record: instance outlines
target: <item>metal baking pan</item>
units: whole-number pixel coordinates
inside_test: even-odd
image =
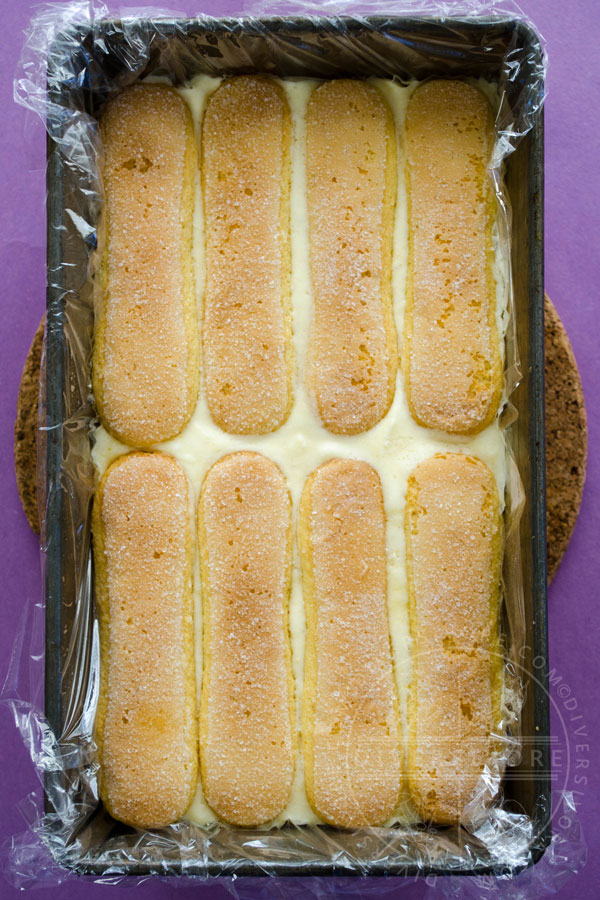
[[[269,861],[249,858],[198,861],[162,860],[159,851],[138,862],[126,858],[119,849],[122,836],[132,831],[111,820],[95,800],[89,744],[94,687],[90,682],[97,645],[94,627],[89,512],[94,483],[87,427],[95,414],[91,400],[90,369],[93,322],[92,299],[87,275],[94,234],[83,235],[77,223],[99,215],[82,192],[73,190],[73,167],[65,165],[54,143],[64,137],[58,107],[82,111],[96,118],[107,97],[123,85],[167,66],[183,81],[201,72],[223,74],[261,71],[286,76],[336,77],[340,76],[421,77],[436,75],[497,77],[504,53],[525,48],[532,65],[541,66],[542,53],[537,36],[526,24],[510,19],[375,18],[343,21],[343,31],[308,18],[279,18],[256,20],[211,20],[210,31],[201,19],[137,23],[154,34],[143,67],[133,75],[123,60],[128,38],[120,21],[103,21],[62,32],[51,47],[48,72],[49,103],[54,104],[48,143],[47,337],[44,448],[41,461],[45,466],[46,632],[45,709],[63,768],[46,772],[45,799],[50,847],[70,845],[73,852],[56,858],[81,874],[190,875],[313,875],[354,874],[349,865],[285,854]],[[527,135],[505,162],[505,179],[512,207],[512,268],[519,349],[523,379],[511,398],[520,415],[512,429],[512,446],[527,498],[520,529],[524,585],[525,655],[521,663],[525,679],[525,700],[521,717],[525,751],[520,766],[507,772],[504,788],[505,806],[531,816],[535,836],[528,862],[536,863],[550,840],[549,700],[547,690],[544,399],[543,245],[543,122],[541,112]],[[380,858],[355,870],[356,874],[420,875],[449,873],[444,865],[425,866],[410,856],[398,863]],[[452,866],[452,874],[499,874],[497,866],[466,854],[462,867]],[[82,811],[73,833],[64,837],[63,811],[73,803]],[[68,79],[56,75],[68,69],[74,76]],[[312,49],[306,60],[301,49],[307,45]]]

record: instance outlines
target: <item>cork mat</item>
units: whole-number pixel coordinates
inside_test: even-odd
[[[548,579],[552,579],[568,546],[579,512],[585,479],[587,458],[587,421],[581,380],[570,342],[559,316],[549,297],[545,294],[545,379],[546,451],[548,566]]]
[[[14,437],[14,448],[16,479],[21,502],[31,528],[39,535],[40,527],[38,510],[36,480],[37,426],[39,379],[44,329],[44,318],[38,327],[29,350],[21,378],[17,403],[17,414]]]
[[[570,343],[563,325],[551,301],[546,294],[545,301],[545,336],[547,503],[548,577],[552,579],[566,550],[574,528],[580,506],[585,476],[587,456],[587,424],[581,379]],[[15,431],[15,460],[17,483],[23,507],[31,527],[39,534],[35,470],[36,466],[36,435],[39,373],[42,349],[43,320],[36,333],[27,357],[21,380],[18,398]]]

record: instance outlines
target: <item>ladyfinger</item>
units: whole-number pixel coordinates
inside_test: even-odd
[[[492,115],[488,101],[477,88],[459,81],[430,81],[417,88],[409,101],[406,119],[406,177],[407,181],[409,250],[403,357],[407,396],[412,416],[421,425],[451,433],[474,434],[488,425],[496,415],[502,391],[500,341],[496,319],[496,285],[493,273],[492,227],[496,213],[494,193],[486,171],[494,139]]]
[[[191,803],[197,786],[197,738],[195,670],[193,642],[192,575],[193,544],[188,481],[175,459],[160,453],[134,453],[118,458],[105,472],[95,496],[92,519],[97,603],[100,632],[101,683],[95,728],[99,757],[99,791],[106,808],[117,820],[141,828],[160,828],[180,819]]]
[[[284,809],[290,794],[294,770],[295,730],[294,693],[288,621],[288,608],[291,580],[291,501],[284,477],[276,463],[257,453],[242,451],[225,456],[212,466],[203,483],[198,512],[204,624],[203,679],[200,722],[200,751],[202,782],[207,803],[219,817],[235,825],[252,826],[270,821]]]
[[[418,465],[409,478],[406,503],[405,524],[410,628],[412,639],[412,678],[409,698],[408,787],[413,804],[422,817],[440,824],[454,823],[464,818],[466,805],[474,798],[478,781],[494,750],[493,728],[499,726],[502,683],[502,667],[498,631],[502,546],[502,525],[495,477],[481,460],[462,454],[449,453],[432,457]]]
[[[274,80],[257,76],[236,76],[222,83],[208,99],[202,127],[202,171],[206,241],[206,280],[203,327],[203,353],[207,399],[212,418],[223,430],[236,434],[261,434],[274,431],[285,422],[291,409],[293,364],[290,286],[291,268],[289,220],[291,117],[283,90]]]
[[[376,472],[365,462],[335,458],[317,469],[307,480],[301,502],[299,526],[307,630],[306,637],[302,713],[303,748],[307,797],[316,814],[329,823],[343,828],[382,824],[391,815],[399,801],[401,786],[401,756],[398,708],[393,671],[388,623],[385,520],[381,482]]]
[[[177,435],[187,423],[197,402],[199,378],[199,336],[192,262],[192,242],[194,189],[197,155],[191,116],[185,103],[172,88],[160,85],[137,85],[129,88],[109,103],[101,119],[101,134],[104,151],[105,229],[104,250],[99,279],[103,297],[96,323],[93,362],[93,386],[99,414],[106,429],[121,441],[133,447],[147,448]]]
[[[323,426],[334,433],[355,434],[371,428],[387,413],[394,395],[397,364],[396,336],[392,312],[391,279],[392,241],[397,180],[394,123],[386,101],[374,86],[359,81],[337,80],[323,83],[311,94],[307,114],[306,167],[311,276],[314,310],[314,318],[309,347],[308,381]]]

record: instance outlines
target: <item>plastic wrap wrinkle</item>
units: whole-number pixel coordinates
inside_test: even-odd
[[[47,618],[46,646],[57,647],[60,671],[46,673],[46,710],[41,698],[44,639],[43,606],[25,610],[2,699],[9,703],[45,789],[45,809],[40,815],[36,797],[26,801],[28,832],[14,839],[4,854],[10,879],[18,886],[61,883],[75,872],[89,873],[104,883],[179,872],[194,876],[336,872],[345,873],[507,871],[515,898],[538,895],[533,892],[557,881],[568,867],[580,864],[583,844],[576,828],[556,831],[541,863],[518,876],[517,870],[530,864],[541,841],[530,816],[494,805],[472,828],[408,826],[341,832],[328,827],[284,825],[270,830],[233,829],[218,823],[204,831],[184,821],[156,833],[142,832],[116,825],[98,805],[95,750],[92,733],[98,686],[98,632],[93,613],[89,510],[95,475],[90,454],[90,433],[96,424],[90,381],[90,353],[93,318],[91,270],[102,201],[101,162],[97,117],[105,101],[125,86],[153,74],[183,85],[201,72],[215,77],[233,71],[268,71],[275,75],[325,78],[340,74],[398,80],[452,74],[460,57],[460,74],[475,79],[491,56],[497,64],[498,100],[495,149],[490,171],[499,203],[497,245],[508,245],[510,214],[501,165],[534,125],[543,101],[545,63],[538,50],[518,45],[514,33],[507,50],[493,29],[498,17],[525,18],[516,3],[399,2],[390,7],[377,2],[267,3],[260,0],[243,4],[242,17],[223,20],[202,16],[187,21],[168,11],[114,10],[103,4],[79,2],[44,6],[31,23],[15,83],[15,99],[44,119],[53,143],[48,162],[50,184],[60,184],[62,195],[51,189],[48,204],[53,230],[49,238],[60,264],[48,270],[48,325],[45,339],[40,427],[40,486],[46,492],[42,552],[54,561],[60,539],[72,564],[62,572],[46,569],[47,596],[55,596],[62,578],[61,607]],[[505,631],[507,670],[503,748],[498,761],[480,779],[481,795],[493,795],[504,764],[516,762],[522,691],[520,661],[526,629],[518,533],[524,497],[516,463],[509,454],[506,502]],[[509,399],[520,378],[514,313],[507,325],[503,428],[516,420]],[[275,885],[224,877],[221,881],[235,897],[255,896]],[[342,887],[349,896],[382,889],[379,881],[360,878]],[[328,896],[334,882],[316,878],[301,887],[317,897]],[[499,881],[465,883],[485,895],[500,892]],[[459,881],[438,879],[442,895],[455,896]],[[276,882],[283,895],[293,895],[298,883],[288,879]],[[505,272],[509,310],[513,310],[511,270]],[[475,27],[479,44],[467,45],[466,32]],[[61,461],[45,481],[46,460]],[[403,33],[395,18],[407,17]]]

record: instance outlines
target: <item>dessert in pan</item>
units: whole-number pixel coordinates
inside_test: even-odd
[[[161,827],[184,817],[201,826],[220,821],[239,826],[324,823],[344,828],[422,820],[442,825],[473,819],[494,792],[490,772],[500,739],[503,693],[499,624],[505,445],[497,417],[502,393],[503,327],[506,310],[506,249],[497,241],[495,197],[486,170],[493,143],[492,110],[484,86],[453,80],[400,85],[380,80],[311,81],[240,75],[224,80],[203,76],[183,89],[152,82],[126,89],[103,113],[105,209],[94,350],[94,387],[100,419],[93,454],[101,477],[93,512],[96,591],[101,637],[101,697],[96,720],[101,797],[114,818],[142,828]]]

